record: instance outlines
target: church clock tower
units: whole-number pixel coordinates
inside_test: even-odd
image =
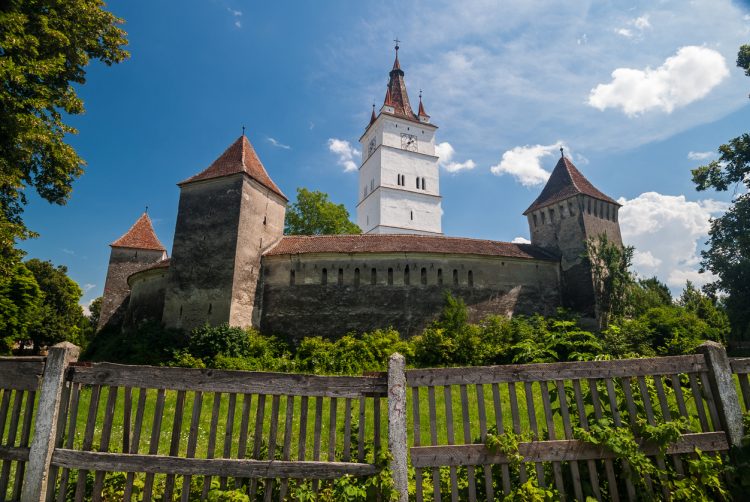
[[[376,116],[374,104],[369,125],[360,139],[363,162],[359,169],[359,192],[357,210],[357,222],[364,233],[442,235],[442,213],[439,180],[438,158],[435,154],[435,132],[438,126],[432,125],[422,103],[421,92],[417,114],[412,110],[407,93],[403,71],[400,66],[398,55],[399,46],[395,45],[396,57],[391,71],[384,102]]]

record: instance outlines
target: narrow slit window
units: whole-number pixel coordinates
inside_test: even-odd
[[[405,285],[409,285],[410,283],[410,270],[408,264],[404,269],[404,283]]]
[[[544,224],[546,223],[546,215],[545,211],[543,211],[539,214],[541,214],[541,223]]]
[[[212,312],[212,303],[209,303],[208,310],[208,311],[209,316]]]
[[[474,284],[473,271],[469,270],[471,271],[468,271],[468,286],[473,288]]]
[[[458,287],[459,283],[458,270],[454,268],[453,273],[453,285]]]
[[[427,285],[427,269],[423,267],[424,268],[421,268],[420,276],[420,280],[422,285]]]
[[[338,281],[337,281],[339,286],[343,285],[344,277],[344,273],[343,268],[339,268],[338,271]]]
[[[371,271],[371,285],[376,285],[377,283],[377,270],[376,268],[372,268]]]
[[[425,190],[426,190],[426,183],[425,178],[422,178],[422,189]]]
[[[410,219],[413,220],[414,218],[413,211],[410,211]]]
[[[534,227],[538,226],[538,222],[537,215],[535,214],[532,215]]]
[[[551,224],[554,220],[554,217],[555,213],[554,209],[549,209],[549,214],[550,222]]]
[[[290,286],[294,286],[295,284],[295,270],[290,270],[290,276],[289,280]]]
[[[387,279],[388,285],[393,285],[393,268],[388,268],[388,274]]]
[[[420,187],[420,179],[418,176],[416,179],[416,188],[419,189]]]
[[[438,285],[442,285],[443,283],[443,276],[442,269],[438,269],[437,272],[437,283]]]
[[[327,285],[327,279],[328,281],[327,273],[327,269],[325,268],[323,268],[321,274],[321,284],[323,285]]]
[[[360,270],[359,268],[355,268],[354,273],[354,284],[355,286],[359,286],[360,282]]]

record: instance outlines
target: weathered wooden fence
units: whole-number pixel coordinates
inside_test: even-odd
[[[124,499],[151,500],[156,486],[164,500],[206,497],[211,487],[241,487],[255,500],[281,500],[290,497],[294,483],[304,482],[316,490],[321,479],[375,474],[382,436],[387,436],[395,485],[402,501],[407,501],[407,467],[410,461],[417,475],[415,499],[491,500],[534,475],[541,485],[553,486],[568,498],[635,499],[634,488],[612,455],[573,438],[574,427],[587,428],[593,419],[608,417],[616,424],[646,420],[651,425],[684,416],[695,430],[669,447],[667,462],[680,473],[684,457],[697,447],[705,451],[723,451],[740,442],[742,407],[734,384],[738,380],[746,410],[750,402],[750,359],[728,359],[721,345],[706,343],[697,355],[644,359],[463,368],[405,370],[402,356],[392,355],[387,376],[343,377],[75,363],[78,351],[70,345],[52,348],[47,358],[0,358],[0,501],[100,500],[108,482],[116,481]],[[486,435],[511,432],[533,438],[520,444],[519,451],[533,467],[512,473],[506,457],[486,449]]]

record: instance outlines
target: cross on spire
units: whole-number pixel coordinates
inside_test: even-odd
[[[564,150],[562,146],[560,147],[561,157],[564,157]]]
[[[395,50],[398,51],[400,47],[399,44],[402,41],[400,41],[397,36],[393,41],[394,41],[396,45],[395,46]]]
[[[245,136],[245,129],[246,129],[244,125],[242,125],[242,136]]]

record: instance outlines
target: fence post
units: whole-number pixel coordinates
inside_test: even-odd
[[[58,417],[64,385],[65,372],[70,362],[77,360],[79,353],[79,347],[67,342],[63,342],[50,348],[46,360],[42,381],[37,411],[34,435],[31,443],[28,463],[21,494],[20,502],[44,502],[46,495],[51,458],[54,450],[57,436]]]
[[[398,494],[398,502],[408,502],[407,442],[406,395],[405,360],[401,354],[395,353],[390,356],[388,363],[388,441],[389,449],[392,458],[390,463],[395,489]]]
[[[743,432],[743,423],[741,407],[734,381],[730,363],[726,350],[722,344],[711,341],[706,341],[697,349],[704,355],[708,369],[709,382],[715,399],[721,426],[725,432],[730,446],[739,446],[742,440]]]

